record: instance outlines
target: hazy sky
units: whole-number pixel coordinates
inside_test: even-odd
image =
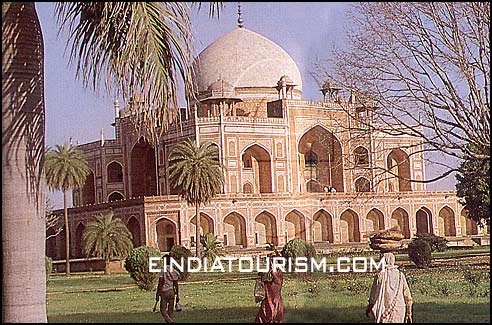
[[[114,137],[114,130],[110,124],[114,121],[113,96],[100,91],[97,95],[92,89],[83,89],[82,82],[75,79],[75,68],[68,65],[68,54],[64,54],[68,35],[64,32],[58,36],[58,28],[56,22],[53,3],[35,3],[43,32],[45,52],[45,94],[46,116],[46,144],[50,146],[67,142],[71,136],[74,142],[84,143],[99,139],[102,128],[106,139]],[[303,81],[303,99],[318,100],[322,98],[317,84],[310,74],[315,60],[327,58],[333,46],[343,46],[344,25],[348,24],[345,14],[351,3],[295,2],[246,2],[241,4],[244,27],[265,36],[286,50],[299,67]],[[207,5],[204,5],[200,12],[194,12],[191,17],[195,35],[194,47],[196,55],[217,38],[237,28],[237,3],[226,3],[218,18],[209,19]],[[454,177],[449,177],[446,181],[428,185],[428,189],[454,189]],[[60,193],[49,193],[56,207],[62,207],[62,197]]]

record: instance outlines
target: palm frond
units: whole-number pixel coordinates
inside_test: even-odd
[[[94,217],[96,219],[88,223],[82,236],[82,240],[85,254],[88,256],[93,256],[106,259],[107,260],[124,257],[133,249],[132,235],[124,223],[118,218],[114,218],[114,212],[110,211],[105,213],[100,213]]]
[[[224,182],[222,170],[223,167],[219,160],[219,151],[215,144],[206,141],[197,146],[193,140],[188,140],[175,146],[171,152],[169,160],[170,165],[169,169],[171,181],[175,187],[182,187],[185,191],[184,197],[189,204],[204,204],[221,192],[223,187]]]
[[[130,103],[128,107],[136,125],[144,127],[151,134],[150,139],[158,138],[178,116],[177,90],[179,79],[183,80],[190,94],[195,93],[192,81],[193,71],[192,64],[192,37],[188,3],[172,2],[61,2],[56,4],[56,10],[60,31],[65,30],[69,33],[70,62],[76,65],[78,78],[81,78],[86,87],[91,86],[97,91],[103,79],[106,88],[110,93],[113,89]],[[221,5],[215,4],[210,7],[212,15],[218,14]]]
[[[83,186],[83,185],[90,170],[89,169],[88,163],[83,154],[79,149],[65,145],[56,145],[54,149],[49,150],[46,154],[45,165],[45,174],[48,187],[52,190],[65,190]]]

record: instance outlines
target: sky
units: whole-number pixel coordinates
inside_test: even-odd
[[[65,143],[72,137],[74,145],[77,141],[84,143],[100,139],[100,130],[103,129],[105,139],[114,138],[114,129],[110,124],[114,121],[113,96],[102,91],[95,92],[90,88],[84,89],[81,81],[75,79],[75,67],[68,64],[69,54],[65,50],[68,37],[67,33],[58,34],[58,28],[54,12],[54,3],[38,2],[36,6],[44,38],[45,60],[46,146],[52,146]],[[303,100],[321,100],[322,96],[318,86],[311,74],[315,61],[326,59],[334,46],[344,47],[344,30],[350,23],[346,17],[346,11],[352,4],[344,2],[242,2],[241,7],[244,27],[262,35],[279,45],[290,55],[297,64],[303,80]],[[207,4],[201,10],[192,12],[191,20],[194,31],[194,51],[196,55],[217,38],[237,28],[237,2],[226,2],[218,18],[209,18]],[[427,190],[454,190],[455,177],[449,177],[442,181],[427,185]],[[61,208],[64,201],[60,192],[47,192],[56,208]],[[434,174],[431,168],[427,168],[429,179]],[[184,96],[180,101],[184,107]]]

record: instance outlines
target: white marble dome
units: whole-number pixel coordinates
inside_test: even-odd
[[[206,91],[208,87],[218,80],[221,79],[235,87],[276,87],[281,76],[288,76],[296,86],[295,89],[302,90],[302,79],[297,65],[285,50],[265,37],[244,28],[239,28],[221,37],[211,44],[199,54],[195,62],[196,76],[196,83],[199,91]]]

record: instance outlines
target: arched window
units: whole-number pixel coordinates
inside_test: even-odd
[[[370,192],[371,190],[371,186],[370,182],[367,178],[363,177],[359,177],[355,182],[355,188],[356,192]]]
[[[318,156],[315,152],[311,151],[307,151],[309,152],[305,153],[305,166],[308,167],[315,167],[318,163]]]
[[[108,183],[112,183],[121,182],[123,181],[123,176],[122,167],[119,163],[114,161],[107,166],[107,171]]]
[[[251,156],[248,156],[243,158],[243,162],[244,168],[248,168],[248,169],[252,168],[252,163]]]
[[[243,185],[243,193],[248,194],[252,194],[253,192],[253,188],[251,183],[248,182]]]
[[[368,150],[365,148],[361,146],[359,146],[354,150],[355,162],[355,166],[358,167],[367,167],[369,164],[369,157]]]
[[[86,180],[82,189],[82,204],[93,204],[96,202],[95,185],[95,179],[94,175],[92,171],[90,171],[86,178]]]
[[[108,198],[108,202],[120,201],[124,199],[124,198],[121,193],[117,192],[114,192],[110,194]]]

